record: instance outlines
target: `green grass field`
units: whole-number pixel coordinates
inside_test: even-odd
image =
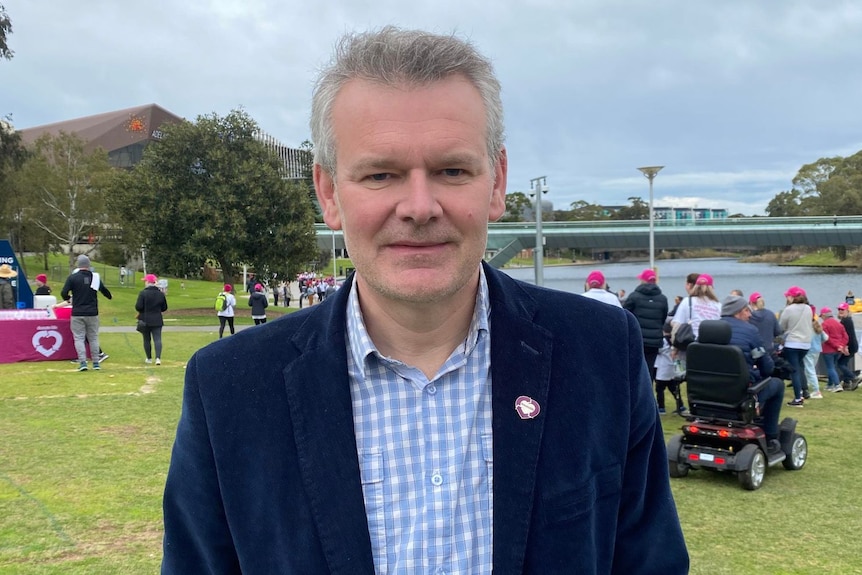
[[[65,361],[0,365],[0,575],[156,574],[161,558],[161,496],[180,407],[185,365],[191,354],[217,337],[210,304],[220,286],[212,283],[187,281],[185,291],[172,279],[167,296],[178,325],[214,325],[211,332],[164,332],[163,366],[146,365],[138,333],[102,333],[103,347],[112,355],[99,372],[76,373],[74,364]],[[763,488],[754,492],[742,491],[734,475],[695,471],[672,484],[692,559],[692,573],[707,575],[862,573],[862,486],[859,475],[862,452],[859,429],[862,391],[836,394],[807,402],[804,409],[784,408],[783,414],[799,418],[798,431],[808,438],[810,455],[806,468],[792,473],[779,466],[769,469]],[[131,325],[138,284],[133,288],[110,287],[117,294],[112,302],[101,302],[103,324]],[[683,420],[675,415],[662,416],[666,438],[676,433]]]

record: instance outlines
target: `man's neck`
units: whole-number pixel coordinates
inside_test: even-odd
[[[471,282],[454,296],[444,301],[420,304],[382,298],[357,277],[354,286],[358,293],[363,319],[370,338],[381,354],[418,368],[430,379],[434,376],[453,351],[466,338],[474,312],[479,281],[477,276],[475,282]]]

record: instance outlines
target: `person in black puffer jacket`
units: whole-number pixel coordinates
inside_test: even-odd
[[[642,332],[644,355],[653,382],[656,374],[655,361],[662,344],[663,335],[662,330],[668,314],[668,300],[657,285],[657,274],[651,269],[646,269],[637,277],[641,282],[635,289],[623,302],[623,307],[629,311],[636,317]]]
[[[252,309],[252,315],[255,325],[258,325],[266,323],[266,309],[268,306],[268,301],[266,296],[263,292],[263,284],[257,283],[254,287],[254,291],[249,299],[248,304]]]

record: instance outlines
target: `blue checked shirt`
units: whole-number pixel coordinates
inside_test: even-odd
[[[376,573],[380,575],[415,574],[491,574],[492,561],[492,435],[489,310],[488,287],[480,267],[480,286],[468,335],[430,381],[419,369],[381,355],[369,337],[362,317],[356,289],[349,294],[347,320],[348,369],[363,493]]]

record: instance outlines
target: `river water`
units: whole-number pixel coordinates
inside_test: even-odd
[[[658,260],[656,264],[661,290],[668,298],[671,308],[674,295],[686,296],[684,288],[685,277],[690,273],[709,273],[714,279],[715,292],[721,301],[733,289],[741,289],[746,297],[754,291],[761,292],[768,308],[777,312],[784,306],[785,299],[783,294],[790,286],[797,285],[805,290],[811,303],[819,309],[825,305],[835,310],[837,305],[843,302],[848,290],[852,290],[856,296],[862,298],[862,273],[843,269],[829,268],[782,266],[760,263],[741,263],[732,258],[705,258],[707,259]],[[629,293],[638,285],[637,275],[648,266],[648,261],[630,263],[607,263],[599,262],[582,265],[544,267],[544,285],[550,288],[576,293],[583,293],[586,276],[593,270],[600,270],[605,276],[611,290],[615,292],[622,289]],[[534,269],[530,267],[503,269],[507,274],[515,278],[534,283]]]

